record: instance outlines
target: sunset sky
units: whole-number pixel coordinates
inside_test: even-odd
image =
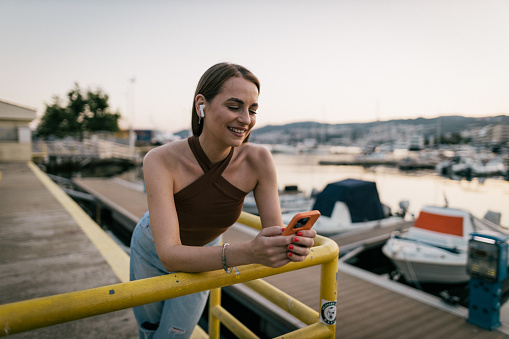
[[[202,73],[216,62],[227,61],[244,65],[259,77],[262,86],[259,102],[258,126],[310,120],[331,123],[358,122],[399,118],[434,117],[441,115],[489,116],[509,113],[509,0],[425,0],[249,1],[54,1],[0,0],[0,100],[35,108],[40,117],[55,94],[63,98],[76,82],[83,88],[101,89],[109,95],[112,109],[122,112],[124,128],[134,121],[134,127],[176,131],[189,127],[191,106],[195,87]]]

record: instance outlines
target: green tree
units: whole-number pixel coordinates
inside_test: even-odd
[[[93,91],[89,89],[84,93],[76,82],[75,87],[67,93],[67,97],[68,101],[67,106],[63,106],[59,97],[54,95],[52,104],[46,104],[45,112],[37,128],[36,133],[38,137],[46,138],[52,136],[59,138],[70,136],[82,138],[84,131],[119,131],[118,121],[121,115],[118,112],[110,113],[108,101],[109,97],[100,89]]]

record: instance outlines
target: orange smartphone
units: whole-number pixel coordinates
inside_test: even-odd
[[[293,234],[301,230],[306,230],[311,229],[314,224],[321,214],[317,209],[312,211],[302,212],[295,215],[285,229],[282,234],[284,236]]]

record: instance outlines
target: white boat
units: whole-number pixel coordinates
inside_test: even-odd
[[[502,228],[486,220],[481,220],[472,216],[469,212],[465,210],[446,207],[428,206],[422,209],[413,226],[408,229],[406,233],[400,234],[394,233],[382,248],[382,252],[392,261],[407,282],[416,283],[424,283],[428,282],[439,283],[460,283],[467,282],[470,278],[466,271],[468,243],[470,233],[485,230],[505,232]]]
[[[314,200],[313,192],[309,195],[299,189],[298,186],[289,185],[284,187],[284,189],[279,191],[279,197],[281,209],[282,213],[295,213],[309,210]],[[253,214],[258,215],[258,211],[256,203],[254,196],[251,191],[245,198],[243,207],[243,211]]]
[[[479,158],[473,167],[473,171],[474,175],[481,176],[485,176],[500,175],[504,173],[506,169],[503,159],[499,157],[491,158],[487,157],[485,158]]]
[[[507,169],[502,158],[484,154],[480,154],[478,155],[474,154],[472,155],[466,155],[456,156],[449,160],[443,161],[437,164],[436,169],[439,174],[446,175],[473,176],[483,177],[484,176],[494,176],[503,175]]]
[[[318,194],[314,203],[301,211],[312,210],[320,210],[321,216],[313,227],[318,233],[325,236],[329,236],[346,232],[379,227],[391,226],[404,221],[404,215],[408,206],[408,202],[400,203],[403,212],[397,215],[392,215],[389,207],[381,204],[375,182],[352,179],[347,179],[337,182],[328,184],[323,191]],[[295,213],[283,213],[283,223],[288,224]]]
[[[294,145],[282,144],[274,144],[272,145],[271,146],[271,152],[274,154],[278,153],[289,154],[298,154],[299,152],[298,148]]]

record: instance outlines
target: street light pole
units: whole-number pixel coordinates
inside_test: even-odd
[[[134,132],[135,107],[135,85],[136,79],[137,78],[133,77],[128,80],[131,84],[131,115],[129,127],[129,144],[131,156],[134,156],[135,144],[136,136]]]

